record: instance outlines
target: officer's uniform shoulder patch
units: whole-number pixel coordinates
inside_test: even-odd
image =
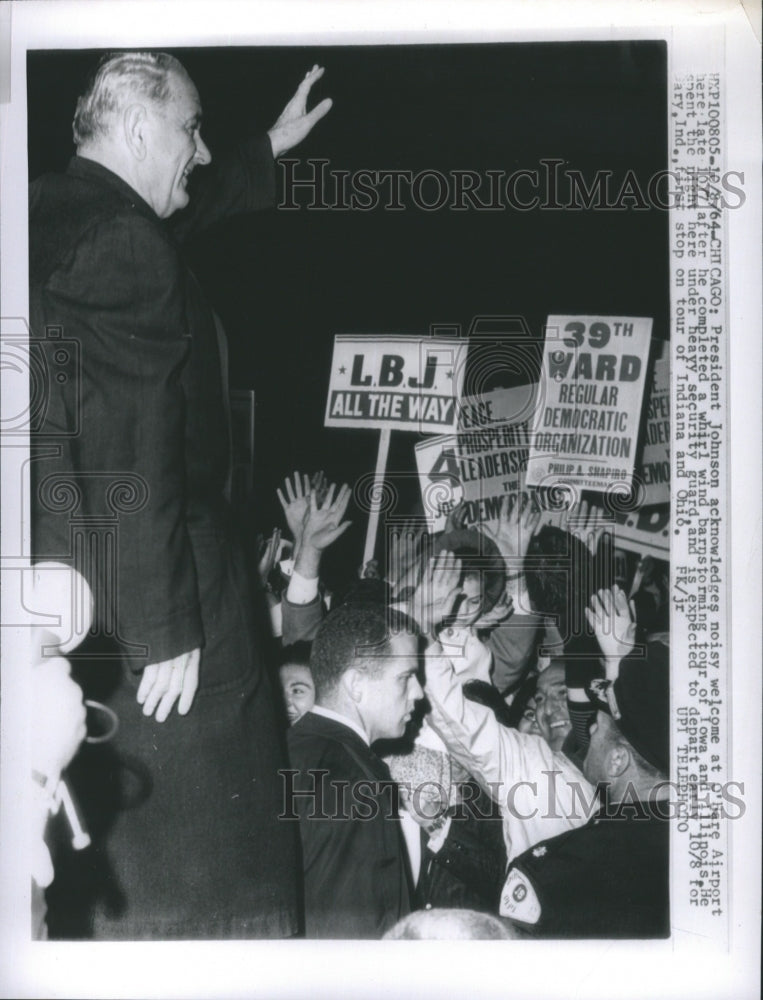
[[[500,915],[532,925],[537,923],[541,915],[541,906],[536,893],[528,877],[516,868],[512,868],[509,872],[501,894]]]

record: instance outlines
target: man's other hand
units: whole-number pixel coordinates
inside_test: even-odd
[[[183,653],[169,660],[145,666],[137,695],[137,702],[143,706],[143,715],[148,716],[154,715],[157,722],[165,722],[177,700],[178,714],[185,715],[189,711],[198,687],[200,656],[200,648],[191,651]]]
[[[325,99],[308,113],[306,108],[308,96],[313,85],[323,76],[324,68],[315,65],[307,73],[292,98],[286,106],[275,124],[268,133],[275,158],[297,145],[308,135],[316,123],[328,113],[333,103],[329,97]]]

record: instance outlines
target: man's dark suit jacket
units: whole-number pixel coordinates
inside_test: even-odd
[[[108,745],[83,748],[69,772],[94,845],[89,850],[59,857],[48,901],[52,935],[125,939],[283,937],[297,932],[297,837],[279,820],[283,747],[254,618],[254,600],[224,494],[229,454],[224,341],[207,298],[180,253],[179,240],[234,214],[265,207],[274,201],[274,167],[267,136],[201,170],[188,208],[164,222],[125,181],[94,161],[76,156],[65,174],[43,176],[30,185],[30,306],[32,335],[47,360],[34,419],[32,476],[33,551],[35,558],[74,561],[94,593],[96,638],[78,651],[77,676],[88,696],[107,703],[119,715],[119,731]],[[172,713],[162,725],[143,717],[135,697],[142,667],[201,646],[200,686],[188,716]]]
[[[96,596],[96,621],[115,617],[112,630],[135,670],[205,644],[200,589],[190,531],[220,509],[229,462],[225,361],[211,306],[180,253],[182,243],[230,215],[267,207],[274,202],[274,167],[267,138],[243,144],[239,152],[199,170],[189,207],[162,221],[148,204],[118,176],[93,160],[74,156],[66,173],[45,175],[30,184],[30,330],[46,361],[33,429],[33,444],[41,444],[40,457],[31,464],[34,557],[62,559],[69,556],[71,519],[118,522],[118,558],[114,558],[118,602],[106,609],[107,582],[98,578],[98,563],[79,566]],[[148,647],[144,657],[137,654],[137,645]]]
[[[301,792],[316,790],[316,796],[293,795],[293,811],[298,815],[303,848],[305,931],[307,938],[378,939],[411,909],[407,863],[391,780],[387,767],[350,727],[309,711],[289,730],[288,743],[294,789]]]

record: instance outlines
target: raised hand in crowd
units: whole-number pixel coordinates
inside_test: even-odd
[[[530,541],[539,528],[542,516],[540,511],[536,511],[530,498],[526,496],[517,496],[508,499],[502,508],[499,518],[494,522],[487,522],[480,526],[480,530],[494,541],[507,563],[507,572],[510,576],[522,571],[522,561],[526,554]]]
[[[532,537],[539,529],[542,517],[541,512],[535,510],[532,501],[526,496],[508,497],[497,521],[482,524],[479,529],[495,543],[505,560],[507,577],[506,594],[513,603],[513,607],[524,612],[531,612],[531,603],[526,591],[524,561]]]
[[[309,112],[307,112],[307,101],[311,88],[324,75],[324,68],[315,65],[307,73],[274,125],[268,132],[274,157],[276,158],[301,142],[310,132],[316,123],[329,112],[333,103],[330,98],[324,99]]]
[[[328,481],[323,470],[318,470],[310,479],[310,490],[315,493],[319,505],[321,507],[328,491],[329,485]]]
[[[315,492],[310,493],[302,527],[301,541],[295,556],[295,571],[307,578],[317,577],[322,553],[351,526],[351,520],[343,521],[351,496],[351,490],[347,484],[343,484],[337,492],[336,484],[330,484],[321,506]]]
[[[310,478],[305,474],[301,474],[295,471],[293,475],[293,483],[286,477],[283,490],[277,489],[277,495],[285,514],[286,521],[293,538],[295,553],[301,544],[303,524],[308,507],[311,490]]]
[[[597,555],[601,538],[606,533],[612,534],[613,528],[613,521],[605,516],[604,509],[600,506],[583,500],[576,509],[565,508],[561,518],[560,527],[579,539],[589,550],[593,556]]]
[[[447,534],[457,530],[463,529],[465,525],[467,510],[465,501],[461,500],[458,504],[457,503],[447,515],[444,529],[444,533]]]
[[[293,571],[281,604],[282,616],[282,637],[285,645],[314,638],[326,610],[324,600],[320,598],[320,566],[324,550],[343,534],[352,522],[343,520],[351,497],[351,489],[345,484],[337,490],[336,484],[327,484],[323,473],[316,473],[311,484],[307,476],[301,480],[295,472],[293,489],[287,480],[285,488],[286,497],[278,493],[288,519],[295,520],[295,514],[301,507],[304,511],[302,521],[298,529],[298,541],[295,545]]]
[[[651,641],[669,642],[669,583],[666,563],[656,560],[650,556],[644,556],[639,561],[628,594],[635,608],[638,624],[644,627],[647,637]]]
[[[428,565],[408,603],[408,613],[418,624],[423,634],[431,635],[451,612],[456,599],[462,592],[460,584],[462,573],[462,562],[454,553],[444,550],[436,556],[429,559]]]
[[[386,561],[387,565],[386,580],[390,586],[395,600],[404,599],[409,588],[416,588],[421,580],[423,566],[426,565],[426,554],[424,550],[427,539],[426,527],[420,520],[408,519],[390,533]]]
[[[607,590],[600,590],[590,598],[591,607],[585,609],[586,617],[595,634],[604,658],[607,679],[613,680],[617,678],[621,660],[636,646],[636,631],[635,610],[633,602],[629,602],[622,588],[615,586]]]

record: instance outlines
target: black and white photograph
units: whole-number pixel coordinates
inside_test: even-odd
[[[12,127],[3,192],[3,718],[2,987],[23,995],[337,996],[447,995],[645,995],[624,961],[649,962],[667,995],[755,996],[759,796],[760,701],[759,566],[760,420],[756,298],[742,330],[739,283],[756,280],[750,228],[760,221],[759,129],[751,146],[737,129],[751,112],[731,99],[760,77],[751,22],[727,11],[712,30],[694,22],[554,24],[549,4],[521,29],[486,3],[492,30],[462,6],[457,28],[438,5],[412,5],[399,30],[390,6],[370,4],[367,23],[336,5],[289,5],[254,16],[260,5],[11,3],[4,115]],[[733,964],[723,988],[698,973],[710,961]],[[607,971],[592,984],[577,962]],[[539,986],[538,961],[554,966]],[[346,968],[340,984],[323,966]]]

